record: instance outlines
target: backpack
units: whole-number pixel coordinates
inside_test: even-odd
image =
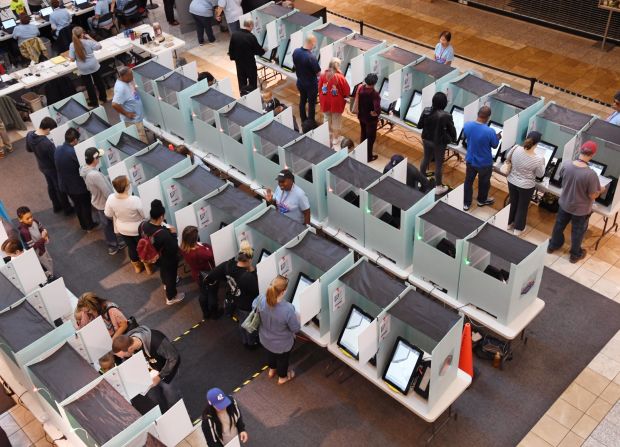
[[[150,236],[146,234],[143,230],[144,224],[146,222],[142,222],[139,227],[140,240],[138,241],[137,248],[137,252],[139,257],[141,261],[147,263],[152,264],[156,263],[159,259],[161,255],[160,251],[157,250],[154,245],[154,239],[157,234],[162,230],[161,228],[156,231]]]

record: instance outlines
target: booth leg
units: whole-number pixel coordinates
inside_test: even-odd
[[[604,237],[605,236],[612,231],[617,232],[618,226],[617,220],[618,214],[618,212],[615,212],[613,222],[608,229],[609,217],[605,216],[603,217],[604,225],[602,232],[595,245],[595,250],[597,250],[599,245],[601,241]]]
[[[452,413],[452,406],[450,405],[447,411],[447,416],[441,421],[436,421],[431,423],[430,432],[430,436],[426,440],[425,445],[429,445],[437,434],[439,434],[441,430],[445,427],[454,414],[454,420],[457,421],[457,412]]]

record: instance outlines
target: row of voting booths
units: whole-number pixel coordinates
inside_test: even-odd
[[[98,359],[111,350],[112,340],[101,317],[76,332],[71,319],[76,299],[67,289],[61,277],[48,283],[35,253],[32,249],[0,267],[0,370],[4,378],[13,377],[12,385],[24,388],[20,395],[30,394],[29,407],[34,414],[38,414],[63,434],[71,445],[111,446],[176,445],[194,429],[182,399],[162,415],[161,409],[147,398],[152,381],[144,355],[136,355],[102,375],[98,372],[99,368]]]

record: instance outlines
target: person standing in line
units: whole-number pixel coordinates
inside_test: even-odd
[[[318,84],[317,79],[320,73],[321,69],[317,59],[313,52],[317,42],[316,36],[310,34],[305,38],[303,46],[294,50],[292,56],[294,66],[297,78],[296,85],[300,95],[299,111],[300,117],[302,123],[308,120],[315,121],[315,110],[318,92]]]
[[[156,263],[159,267],[160,271],[160,277],[166,296],[166,305],[172,305],[183,300],[186,294],[182,293],[177,293],[177,274],[179,259],[179,248],[176,236],[176,228],[165,224],[165,208],[160,200],[156,199],[151,202],[150,215],[150,220],[146,220],[140,225],[139,230],[140,237],[145,236],[151,238],[154,248],[159,252],[159,258]]]
[[[487,125],[492,113],[491,108],[487,106],[483,106],[478,110],[477,120],[468,122],[464,125],[463,132],[467,145],[467,150],[465,159],[466,163],[466,172],[464,184],[464,198],[463,211],[469,211],[472,202],[473,192],[473,186],[476,176],[479,176],[477,202],[478,206],[484,206],[493,205],[496,199],[488,197],[493,166],[492,148],[497,148],[502,133],[496,134],[494,130]]]
[[[436,46],[434,53],[435,61],[442,64],[450,65],[454,59],[454,49],[450,43],[452,35],[450,31],[442,31],[439,37],[439,41]]]
[[[321,75],[319,79],[319,100],[322,111],[328,122],[330,138],[330,147],[337,147],[340,140],[340,133],[342,122],[342,117],[346,104],[346,100],[351,94],[349,84],[340,69],[341,61],[337,58],[332,58],[327,69]]]
[[[179,23],[175,18],[174,16],[175,0],[163,0],[165,16],[167,21],[171,26],[175,26],[179,25]]]
[[[606,189],[601,187],[597,173],[589,167],[589,163],[597,152],[597,144],[592,141],[587,141],[580,147],[578,159],[563,163],[562,170],[562,190],[559,200],[559,209],[547,250],[550,254],[561,248],[565,239],[563,233],[567,225],[571,222],[571,234],[570,263],[576,263],[585,258],[587,251],[581,246],[587,230],[590,217],[594,200]]]
[[[204,275],[212,271],[215,265],[212,247],[208,244],[204,244],[200,243],[199,238],[198,227],[190,225],[184,228],[182,235],[181,250],[185,263],[190,267],[192,278],[197,284],[200,292],[199,299],[199,303],[205,320],[209,318],[210,312],[208,302],[208,290]]]
[[[54,159],[55,145],[48,137],[52,129],[57,127],[56,121],[50,117],[43,117],[36,131],[29,131],[26,137],[26,151],[34,153],[40,172],[44,175],[47,185],[48,194],[53,206],[53,212],[57,213],[64,211],[66,216],[72,214],[74,210],[70,203],[66,194],[60,190],[58,176]]]
[[[99,170],[101,154],[97,148],[92,147],[85,150],[85,158],[86,166],[80,167],[80,174],[84,179],[87,188],[91,195],[91,203],[97,214],[100,225],[103,229],[105,239],[108,246],[108,255],[114,255],[127,246],[124,242],[119,242],[114,230],[113,222],[106,216],[104,211],[107,199],[113,192],[112,186],[107,178]]]
[[[616,125],[620,125],[620,91],[619,91],[614,95],[612,107],[614,111],[606,120],[606,121]]]
[[[532,130],[527,136],[522,146],[515,146],[508,154],[506,158],[510,160],[511,166],[511,170],[507,177],[510,201],[510,205],[508,223],[508,230],[519,236],[525,228],[529,204],[533,195],[536,183],[536,178],[543,178],[545,171],[545,158],[536,154],[536,147],[542,137],[540,133]]]
[[[253,304],[260,316],[261,322],[259,328],[259,338],[262,345],[268,352],[268,378],[278,377],[278,384],[281,385],[295,378],[295,371],[289,368],[289,357],[294,344],[296,334],[300,331],[301,327],[299,318],[292,303],[285,300],[284,296],[288,286],[288,278],[278,275],[268,287],[265,295],[260,295],[255,299]]]
[[[20,223],[18,229],[21,239],[28,248],[33,248],[39,259],[40,263],[45,270],[48,277],[53,277],[53,261],[46,247],[49,242],[49,233],[38,220],[34,219],[32,212],[28,207],[22,206],[17,209],[17,216]]]
[[[446,193],[448,188],[442,184],[442,170],[447,144],[457,141],[457,137],[452,115],[445,111],[448,102],[446,94],[442,92],[436,92],[432,99],[432,108],[425,108],[418,123],[418,128],[422,129],[422,134],[424,154],[420,167],[420,170],[425,176],[431,160],[434,156],[436,194],[439,195]]]
[[[358,110],[357,114],[360,125],[361,132],[360,141],[367,140],[367,162],[370,163],[379,157],[373,153],[374,143],[376,139],[377,127],[379,116],[381,112],[380,105],[380,94],[376,91],[375,86],[378,81],[378,77],[375,73],[371,73],[366,76],[364,83],[358,89],[356,93],[356,98]]]
[[[189,11],[193,18],[195,23],[198,42],[201,47],[205,44],[204,35],[206,30],[208,42],[212,43],[216,41],[213,31],[214,20],[213,19],[214,9],[216,6],[215,0],[192,0],[189,6]]]
[[[52,30],[54,38],[57,38],[61,30],[71,25],[72,21],[71,15],[66,8],[60,8],[60,0],[52,0],[51,3],[53,10],[48,19]],[[104,2],[107,0],[103,0]]]
[[[208,405],[203,412],[201,427],[208,447],[222,447],[226,445],[237,436],[242,444],[248,442],[248,435],[245,429],[245,424],[237,403],[232,396],[225,394],[220,388],[212,388],[207,393],[207,399]]]
[[[132,69],[128,67],[122,67],[118,70],[119,76],[114,87],[114,94],[112,102],[112,106],[119,114],[120,119],[124,122],[126,127],[130,127],[133,123],[136,127],[139,137],[146,145],[148,142],[143,123],[144,116],[143,113],[143,106],[136,87],[134,81]]]
[[[243,22],[243,29],[232,32],[230,40],[228,53],[231,60],[235,61],[239,89],[242,95],[246,94],[256,89],[258,84],[258,79],[255,56],[264,54],[265,50],[260,45],[255,35],[251,32],[254,26],[253,20],[248,19]]]
[[[124,175],[113,178],[112,184],[115,193],[109,195],[106,201],[104,209],[104,214],[113,221],[115,233],[120,234],[128,248],[128,255],[136,273],[140,273],[145,267],[148,275],[153,274],[152,265],[142,263],[137,252],[137,246],[139,239],[139,233],[138,228],[145,218],[141,201],[138,197],[131,195],[131,185],[128,177]]]
[[[268,204],[274,204],[279,212],[303,225],[309,225],[311,218],[310,204],[306,194],[300,187],[295,184],[294,175],[289,169],[283,169],[278,175],[277,180],[278,186],[274,194],[270,188],[266,190],[265,198]]]
[[[241,0],[218,0],[218,4],[216,10],[216,21],[221,23],[222,19],[221,17],[224,13],[227,22],[229,31],[231,34],[235,32],[240,30],[240,18],[243,14],[243,10],[241,4]]]
[[[93,221],[90,194],[83,179],[80,175],[80,167],[74,147],[79,143],[80,134],[76,128],[69,128],[65,133],[65,143],[57,147],[54,153],[54,159],[56,168],[58,175],[58,181],[60,190],[68,194],[75,207],[75,210],[82,229],[86,231],[91,231],[99,225]]]
[[[72,29],[72,42],[69,48],[69,58],[75,61],[78,73],[88,93],[89,105],[94,108],[98,106],[97,93],[99,100],[103,103],[107,102],[107,95],[106,88],[100,73],[100,65],[95,56],[94,51],[102,49],[102,45],[84,32],[83,28],[77,26]]]

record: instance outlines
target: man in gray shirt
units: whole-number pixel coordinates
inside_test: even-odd
[[[589,168],[589,163],[597,152],[597,144],[592,141],[587,141],[580,147],[578,159],[565,163],[562,168],[562,190],[559,200],[559,209],[547,252],[552,253],[562,247],[564,243],[564,230],[570,222],[572,227],[571,234],[570,262],[575,263],[586,257],[586,250],[581,247],[587,228],[592,209],[593,202],[604,190],[601,186],[596,172]]]

